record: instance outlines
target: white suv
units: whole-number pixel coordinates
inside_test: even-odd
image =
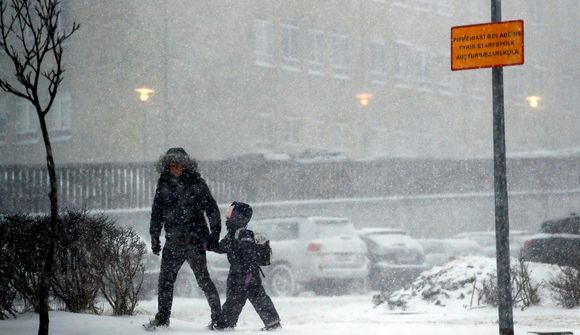
[[[317,292],[325,292],[337,287],[343,287],[345,283],[352,287],[365,288],[369,270],[369,263],[366,244],[361,240],[351,222],[345,218],[323,217],[287,217],[251,221],[248,228],[267,237],[273,250],[271,266],[261,267],[266,275],[265,282],[267,288],[272,295],[295,295],[305,288],[309,288]],[[226,282],[229,265],[225,256],[208,252],[208,266],[212,279],[220,283]]]

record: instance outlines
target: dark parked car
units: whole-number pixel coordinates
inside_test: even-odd
[[[567,217],[547,221],[542,224],[539,232],[525,242],[522,252],[523,258],[528,261],[570,266],[580,268],[580,216],[574,213]]]
[[[360,237],[367,245],[371,262],[369,277],[369,284],[371,288],[378,289],[382,291],[391,291],[399,288],[416,278],[420,273],[426,269],[424,252],[421,245],[404,231],[396,229],[376,228],[366,228],[358,231]]]

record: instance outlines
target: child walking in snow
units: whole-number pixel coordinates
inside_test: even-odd
[[[222,319],[215,325],[214,329],[219,330],[235,327],[245,302],[249,300],[265,325],[261,330],[272,330],[281,328],[280,319],[271,299],[265,292],[260,275],[261,271],[257,261],[254,233],[246,228],[252,216],[253,211],[250,205],[240,202],[233,202],[226,212],[226,222],[227,234],[220,242],[218,247],[215,251],[219,253],[226,253],[230,266],[227,282],[226,300],[222,307]]]

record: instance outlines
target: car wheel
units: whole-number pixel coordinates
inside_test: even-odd
[[[297,285],[295,277],[291,269],[288,265],[283,264],[275,265],[270,274],[269,286],[271,294],[275,296],[291,296],[297,294]]]

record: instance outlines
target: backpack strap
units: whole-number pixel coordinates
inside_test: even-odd
[[[239,235],[242,230],[246,230],[245,229],[243,226],[242,228],[238,228],[235,233],[234,235],[235,239],[239,239]]]

